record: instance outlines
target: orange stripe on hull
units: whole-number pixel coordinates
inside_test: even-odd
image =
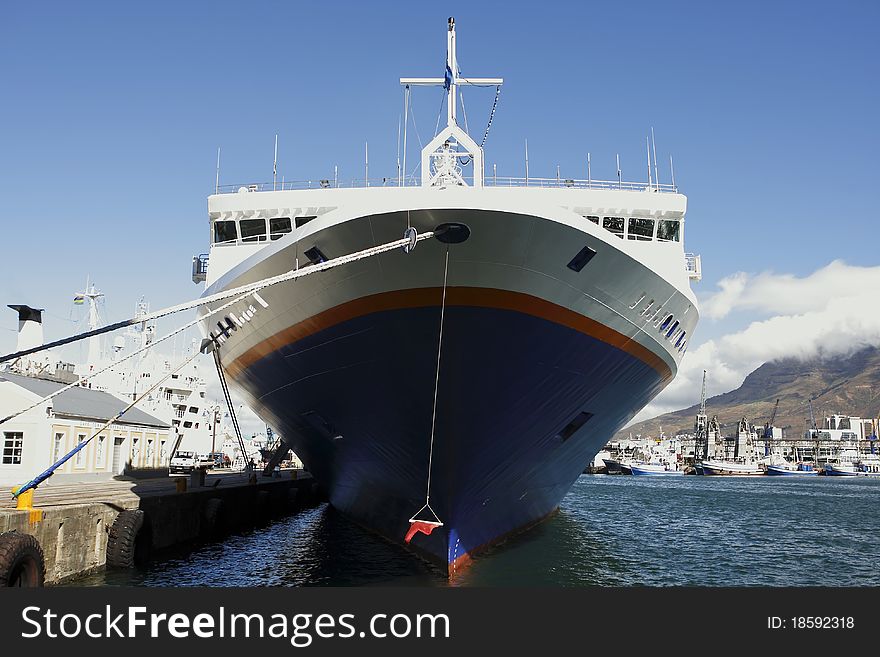
[[[634,340],[594,320],[566,308],[531,295],[501,289],[466,287],[452,287],[447,289],[447,306],[481,307],[519,312],[565,326],[616,347],[637,358],[657,371],[664,381],[671,379],[672,373],[669,366],[661,357]],[[259,343],[234,360],[226,369],[233,376],[269,354],[309,336],[346,321],[377,312],[411,308],[440,306],[442,287],[397,290],[363,297],[331,308],[290,327]]]

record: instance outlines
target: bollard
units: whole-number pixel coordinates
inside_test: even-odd
[[[181,493],[186,492],[187,488],[187,482],[185,478],[179,477],[176,480],[176,492]]]
[[[16,501],[16,510],[33,510],[33,499],[34,489],[32,488],[17,496]],[[18,491],[18,487],[12,489],[13,495]]]
[[[203,487],[205,483],[205,477],[206,473],[204,468],[194,468],[190,476],[190,483],[193,488]]]

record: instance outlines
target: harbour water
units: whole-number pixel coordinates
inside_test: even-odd
[[[642,477],[581,475],[553,517],[475,561],[452,585],[475,586],[681,586],[879,586],[880,574],[873,561],[880,548],[880,479],[827,477]],[[246,533],[154,560],[145,571],[109,571],[69,582],[75,586],[130,585],[167,586],[447,586],[445,576],[398,547],[360,528],[325,504]]]

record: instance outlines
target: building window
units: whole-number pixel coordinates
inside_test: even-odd
[[[96,469],[105,469],[105,451],[106,437],[102,435],[97,438],[96,449]]]
[[[65,437],[65,433],[59,432],[55,433],[53,446],[52,461],[55,464],[63,455],[64,443]]]
[[[146,458],[147,464],[152,464],[154,450],[153,452],[153,446],[154,442],[153,439],[147,439],[146,454]]]
[[[2,455],[2,465],[17,465],[21,464],[22,458],[23,432],[4,432],[4,439]]]
[[[138,464],[139,454],[139,450],[140,438],[132,438],[131,464],[135,466]]]
[[[84,467],[85,453],[85,448],[81,448],[76,454],[75,459],[75,467],[80,468]],[[86,434],[78,434],[77,441],[77,445],[84,443],[87,437]]]
[[[198,413],[199,408],[191,406],[189,408],[189,412],[192,413]]]
[[[168,454],[167,453],[167,440],[160,440],[160,458],[161,462],[166,462]]]
[[[274,241],[284,236],[283,235],[291,232],[291,222],[289,217],[279,217],[269,219],[270,225],[270,239]]]
[[[191,428],[192,426],[192,422],[190,421],[186,421],[183,423],[183,427],[186,428]]]
[[[242,242],[249,242],[266,241],[266,223],[264,219],[244,219],[240,221],[240,226]]]

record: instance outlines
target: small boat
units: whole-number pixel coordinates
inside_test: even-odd
[[[850,460],[841,460],[835,463],[831,462],[825,464],[825,474],[831,476],[867,476],[880,477],[880,459],[875,455],[868,454],[865,458]]]
[[[765,471],[761,464],[754,462],[715,460],[703,460],[697,471],[704,475],[727,475],[750,476],[764,475]]]
[[[800,462],[801,463],[787,462],[785,463],[768,464],[766,467],[766,475],[796,476],[803,475],[818,475],[819,471],[812,466],[812,464]]]
[[[659,476],[684,475],[684,472],[675,468],[667,463],[655,462],[650,463],[636,462],[632,462],[630,465],[632,475],[654,475]]]
[[[627,460],[611,458],[603,458],[602,460],[605,465],[607,474],[632,474],[631,467],[631,462]]]
[[[772,455],[766,465],[766,474],[776,476],[786,476],[815,475],[819,475],[819,470],[813,467],[813,464],[801,461],[797,462],[792,460],[789,460],[777,455]]]

